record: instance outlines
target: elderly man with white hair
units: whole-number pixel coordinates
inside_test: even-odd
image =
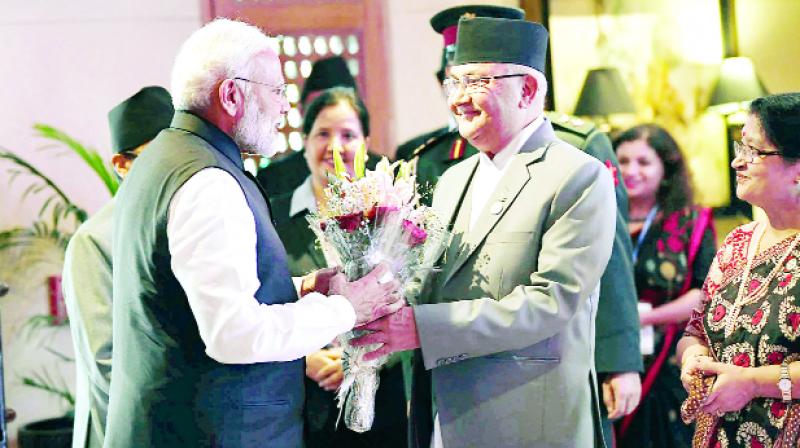
[[[356,344],[383,343],[370,357],[400,350],[416,349],[411,410],[411,438],[415,447],[588,447],[602,444],[594,364],[594,325],[600,279],[610,257],[615,227],[615,195],[611,174],[601,162],[557,138],[543,111],[547,83],[543,73],[548,33],[541,24],[520,20],[476,17],[459,20],[456,50],[449,77],[444,83],[450,108],[457,119],[460,134],[481,152],[447,170],[437,184],[432,205],[453,228],[452,240],[442,259],[442,266],[415,304],[365,326],[375,332],[352,341]]]
[[[192,34],[180,50],[173,69],[172,91],[176,113],[170,127],[159,134],[133,167],[118,194],[113,237],[113,332],[114,358],[105,446],[114,448],[302,446],[303,356],[324,347],[338,334],[395,310],[401,302],[394,292],[398,289],[397,281],[382,279],[386,272],[381,266],[357,282],[347,283],[342,275],[329,270],[318,277],[317,289],[299,300],[287,267],[286,254],[274,229],[266,199],[252,177],[244,171],[240,152],[253,150],[269,156],[280,118],[288,110],[281,65],[266,36],[254,26],[219,18]]]

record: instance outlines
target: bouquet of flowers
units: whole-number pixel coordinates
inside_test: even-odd
[[[402,161],[391,163],[384,157],[373,172],[365,169],[366,147],[362,146],[355,154],[352,172],[348,173],[339,148],[333,148],[334,173],[329,175],[329,181],[318,211],[309,215],[308,220],[320,243],[329,266],[339,266],[350,282],[360,278],[382,263],[388,266],[391,273],[402,285],[402,291],[406,299],[432,269],[446,242],[446,227],[430,208],[420,205],[416,187],[415,162]],[[347,341],[362,334],[364,330],[353,330],[336,338],[343,348],[344,378],[337,394],[340,420],[343,414],[345,425],[353,431],[364,432],[371,428],[374,416],[374,401],[379,382],[378,372],[387,357],[367,362],[361,358],[378,347],[353,347]]]

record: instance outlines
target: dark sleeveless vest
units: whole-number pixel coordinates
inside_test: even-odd
[[[162,131],[137,160],[118,193],[114,219],[113,253],[114,275],[113,347],[114,353],[106,446],[115,448],[168,447],[293,447],[302,445],[303,360],[277,363],[222,364],[207,356],[185,293],[172,272],[166,229],[170,201],[181,185],[200,170],[213,167],[226,171],[238,182],[254,215],[257,235],[257,270],[260,284],[254,298],[263,304],[282,304],[298,300],[287,266],[285,252],[271,222],[266,198],[252,178],[244,172],[239,150],[232,140],[217,127],[197,116],[186,112],[177,112],[170,128]]]

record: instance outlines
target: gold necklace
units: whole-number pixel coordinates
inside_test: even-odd
[[[747,261],[737,295],[725,326],[725,337],[730,337],[734,330],[735,325],[742,308],[746,305],[754,302],[766,293],[768,286],[781,269],[786,260],[800,241],[800,233],[797,234],[789,246],[785,254],[781,257],[767,277],[759,286],[756,290],[751,293],[747,293],[752,268],[752,264],[761,241],[765,233],[765,227],[758,226],[758,237],[754,234],[748,247],[748,256]]]

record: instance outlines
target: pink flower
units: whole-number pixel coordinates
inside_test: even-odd
[[[424,229],[421,228],[408,220],[403,220],[403,226],[409,235],[411,247],[414,247],[421,244],[425,242],[427,238],[427,234]]]
[[[351,233],[358,229],[361,223],[363,215],[361,212],[357,212],[351,214],[340,216],[335,217],[338,223],[340,228],[345,231]]]

